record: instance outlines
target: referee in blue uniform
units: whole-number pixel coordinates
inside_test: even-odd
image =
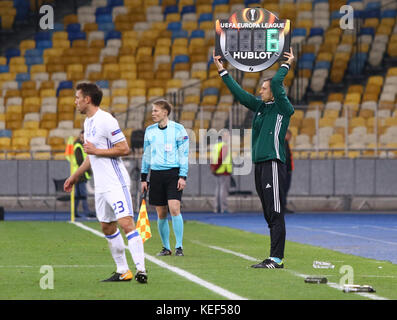
[[[166,100],[157,100],[152,105],[152,119],[156,123],[146,128],[144,139],[144,153],[142,158],[141,175],[141,190],[143,194],[148,188],[147,177],[150,169],[149,194],[149,204],[154,205],[156,209],[158,217],[158,229],[162,241],[163,249],[156,255],[161,256],[172,255],[169,238],[170,231],[167,217],[168,209],[171,215],[172,221],[172,225],[176,240],[175,251],[175,256],[183,256],[183,219],[180,211],[180,203],[188,172],[189,139],[186,130],[182,125],[168,119],[171,109],[171,104]]]

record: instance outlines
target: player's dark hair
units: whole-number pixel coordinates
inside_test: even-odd
[[[154,105],[161,107],[163,109],[167,110],[167,115],[169,115],[170,114],[172,109],[172,105],[166,100],[162,99],[158,100],[157,100],[153,102],[153,106]]]
[[[96,106],[99,106],[101,102],[103,94],[102,91],[96,84],[92,83],[81,83],[76,86],[76,90],[81,90],[82,93],[84,97],[89,96],[91,99],[92,104]]]

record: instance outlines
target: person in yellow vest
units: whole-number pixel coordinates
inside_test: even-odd
[[[216,178],[216,184],[214,204],[214,213],[228,213],[227,197],[229,193],[230,180],[232,172],[232,163],[230,143],[230,135],[228,130],[223,130],[222,135],[220,141],[213,146],[211,154],[211,163],[210,167],[212,174],[214,174]]]
[[[80,200],[82,200],[82,204],[84,215],[88,217],[95,217],[95,215],[90,212],[87,200],[87,189],[86,184],[89,179],[91,179],[91,174],[90,170],[84,173],[80,178],[78,182],[75,186],[75,217],[82,217],[78,213],[78,208]],[[84,130],[82,130],[79,135],[79,137],[75,140],[74,145],[74,156],[72,159],[72,173],[74,173],[84,161],[87,155],[84,151],[83,145],[84,143]]]

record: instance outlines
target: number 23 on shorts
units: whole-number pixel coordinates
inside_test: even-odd
[[[115,214],[119,214],[124,212],[124,206],[123,201],[119,201],[115,203],[113,203],[113,211],[114,209]]]

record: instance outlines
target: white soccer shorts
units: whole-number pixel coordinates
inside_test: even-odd
[[[103,222],[107,223],[111,222],[116,221],[121,218],[128,216],[134,217],[132,201],[130,190],[129,186],[123,187],[120,186],[111,190],[107,192],[95,194],[95,201],[96,215],[99,222]]]

